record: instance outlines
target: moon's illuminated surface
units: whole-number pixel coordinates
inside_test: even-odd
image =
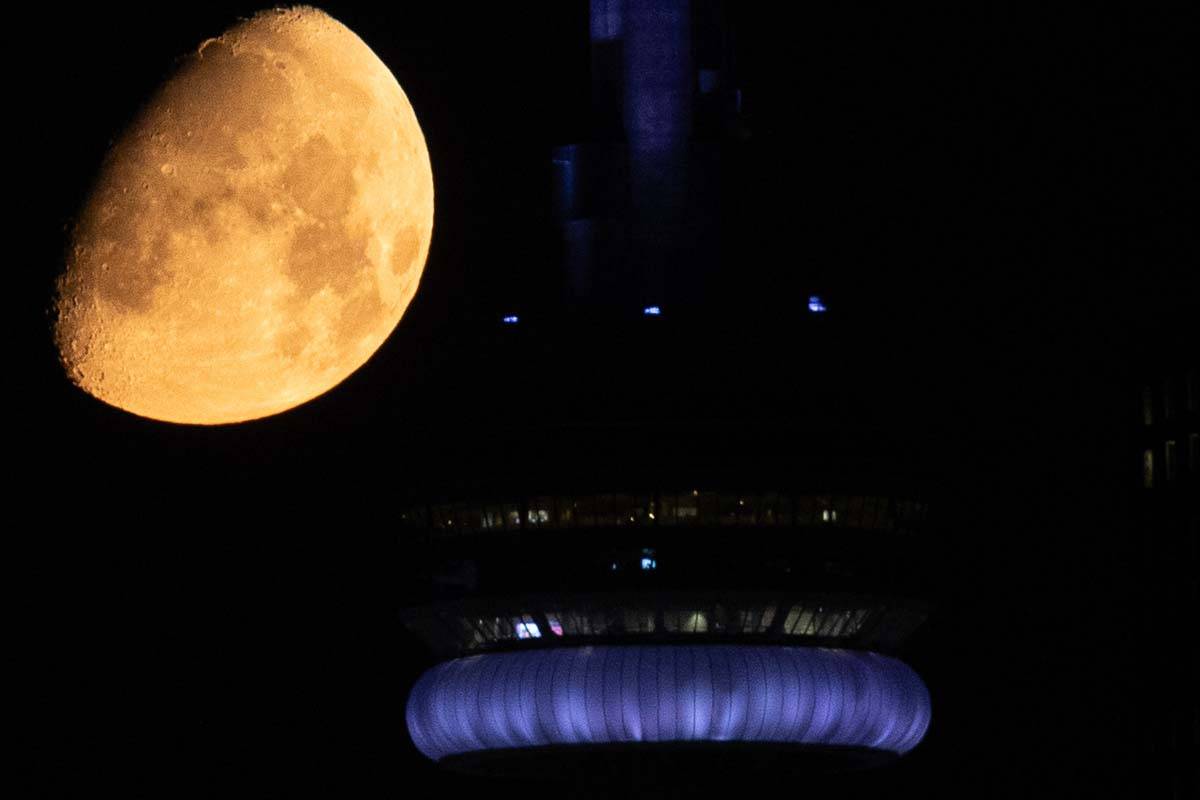
[[[138,415],[174,422],[211,424],[242,421],[282,412],[331,389],[364,363],[392,332],[413,297],[429,250],[433,220],[433,184],[428,152],[414,112],[392,73],[352,31],[316,9],[269,10],[200,45],[113,147],[77,223],[58,288],[55,336],[64,366],[74,383],[97,398]]]

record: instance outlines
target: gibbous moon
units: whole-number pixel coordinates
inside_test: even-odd
[[[229,424],[279,413],[328,391],[361,366],[391,334],[414,295],[429,250],[433,221],[433,182],[428,151],[413,109],[392,73],[355,33],[317,9],[305,8],[268,10],[201,44],[164,85],[110,151],[74,229],[57,292],[55,337],[64,367],[75,384],[102,401],[144,417],[179,423]]]

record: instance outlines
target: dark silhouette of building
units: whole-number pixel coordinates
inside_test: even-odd
[[[1137,468],[1127,470],[1129,501],[1126,581],[1142,589],[1136,603],[1146,611],[1144,635],[1151,641],[1170,642],[1183,631],[1194,631],[1198,594],[1197,567],[1200,561],[1200,392],[1196,354],[1180,321],[1170,320],[1140,330],[1126,382],[1131,413],[1126,453]],[[1197,789],[1197,755],[1200,751],[1200,703],[1195,678],[1200,670],[1194,647],[1147,648],[1140,674],[1154,676],[1137,706],[1138,745],[1150,795],[1177,798],[1194,797]]]

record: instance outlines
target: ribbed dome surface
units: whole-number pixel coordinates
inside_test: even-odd
[[[412,691],[407,708],[407,726],[417,747],[432,759],[484,750],[625,742],[732,741],[868,748],[904,754],[921,740],[930,722],[929,694],[917,674],[901,661],[874,653],[814,648],[701,645],[697,646],[621,646],[546,649],[475,656],[445,662],[425,672]]]

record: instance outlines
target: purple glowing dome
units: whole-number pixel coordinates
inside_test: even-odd
[[[622,743],[702,742],[752,742],[870,749],[903,755],[922,739],[930,720],[929,694],[917,674],[901,661],[874,653],[830,649],[728,645],[662,646],[608,646],[544,649],[473,656],[442,663],[421,675],[410,696],[405,717],[416,746],[431,759],[502,749]]]

